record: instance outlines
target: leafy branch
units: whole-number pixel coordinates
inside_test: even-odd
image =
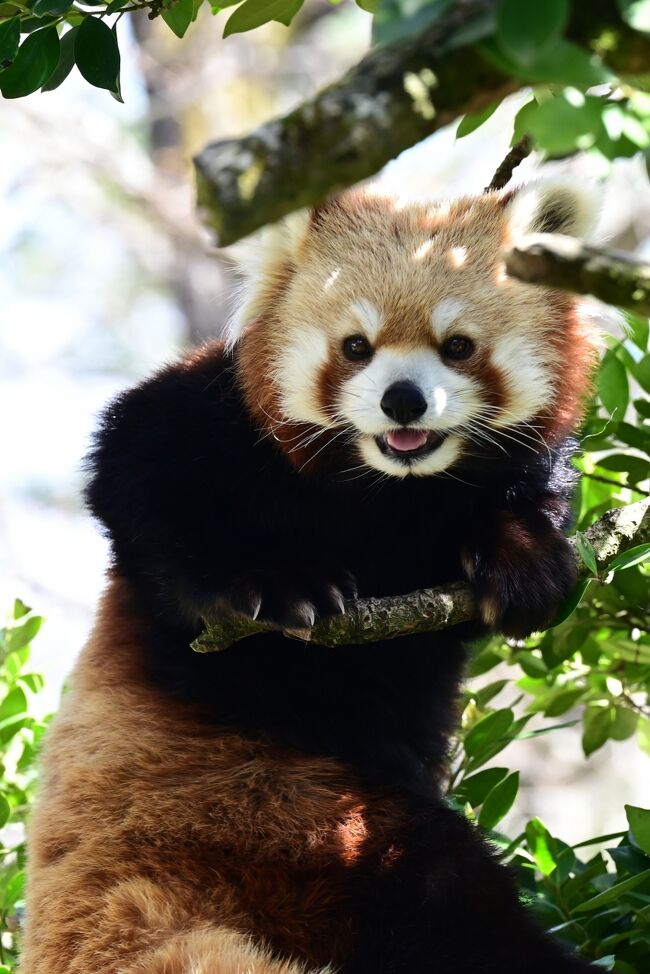
[[[225,246],[296,209],[315,204],[328,195],[376,173],[391,158],[462,115],[481,113],[484,119],[503,97],[527,82],[565,84],[586,88],[616,77],[593,52],[606,54],[608,65],[622,77],[646,70],[650,59],[650,39],[634,31],[621,18],[616,0],[596,0],[588,5],[574,4],[566,37],[553,38],[553,51],[525,64],[499,46],[499,12],[504,7],[495,0],[460,0],[442,11],[422,32],[376,48],[343,77],[285,116],[274,119],[242,138],[217,141],[207,146],[196,158],[199,205],[207,224],[215,231],[218,245]],[[536,116],[529,111],[527,121],[537,125]]]
[[[419,590],[402,596],[360,599],[347,604],[345,613],[319,621],[312,629],[284,632],[287,636],[320,645],[335,646],[369,643],[413,633],[444,629],[476,618],[476,604],[469,584],[458,582],[443,587]],[[648,546],[650,542],[650,501],[643,500],[624,507],[608,511],[585,532],[571,539],[576,551],[579,577],[584,580],[593,575],[606,576],[608,572],[627,567],[626,553],[635,549],[628,561],[633,564],[644,556],[644,550],[636,551],[640,546]],[[274,630],[273,626],[242,616],[233,614],[218,620],[207,620],[206,630],[192,643],[196,652],[212,652],[225,649],[247,636]],[[644,557],[650,557],[650,546]]]

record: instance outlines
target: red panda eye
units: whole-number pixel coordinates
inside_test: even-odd
[[[372,348],[366,337],[359,335],[354,335],[345,339],[343,343],[343,352],[346,358],[350,360],[355,361],[370,357],[372,354]]]
[[[475,346],[471,339],[465,336],[457,335],[448,339],[442,346],[442,353],[445,357],[457,360],[466,359],[473,353]]]

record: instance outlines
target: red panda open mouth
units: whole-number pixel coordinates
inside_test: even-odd
[[[445,433],[429,430],[410,428],[395,429],[375,438],[378,447],[384,454],[400,460],[407,460],[422,457],[432,452],[442,444],[445,438]]]

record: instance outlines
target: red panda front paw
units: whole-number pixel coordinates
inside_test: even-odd
[[[466,549],[462,557],[465,572],[475,591],[482,620],[492,630],[517,638],[523,638],[532,632],[544,630],[553,622],[561,605],[576,583],[576,565],[574,556],[566,538],[549,525],[547,530],[536,531],[511,521],[504,532],[487,544],[474,550]]]
[[[235,611],[285,629],[302,629],[312,627],[320,617],[345,613],[345,601],[357,597],[356,584],[351,574],[341,569],[329,570],[305,567],[297,568],[283,566],[249,571],[242,573],[234,578],[229,588],[227,600]]]

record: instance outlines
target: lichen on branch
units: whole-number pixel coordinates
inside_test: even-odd
[[[592,247],[570,237],[540,234],[523,241],[505,256],[507,274],[526,282],[548,286],[581,294],[589,294],[609,304],[624,308],[642,316],[650,316],[650,265],[622,252]]]
[[[444,629],[476,618],[476,603],[470,586],[461,581],[441,587],[419,590],[401,596],[359,599],[347,603],[345,614],[322,619],[312,629],[284,632],[289,637],[330,647],[364,644],[415,633]],[[633,547],[650,541],[650,500],[644,500],[606,513],[582,535],[593,548],[599,570],[604,570],[615,556]],[[206,620],[206,629],[192,644],[194,650],[201,653],[221,651],[247,636],[275,630],[272,626],[247,617],[232,614],[220,619]],[[578,573],[580,577],[588,576],[588,570],[579,560]]]

